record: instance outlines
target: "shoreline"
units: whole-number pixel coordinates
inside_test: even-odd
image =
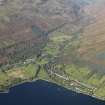
[[[1,93],[4,94],[8,94],[11,90],[13,88],[20,85],[28,83],[33,83],[37,81],[43,81],[57,85],[66,89],[70,91],[72,91],[78,94],[82,94],[96,99],[98,100],[105,101],[105,99],[103,99],[94,95],[90,95],[84,92],[81,91],[83,90],[78,91],[74,90],[71,88],[65,87],[67,86],[63,86],[59,83],[55,82],[54,81],[49,79],[50,80],[42,79],[37,79],[39,78],[27,81],[24,81],[20,83],[14,84],[12,86],[7,89],[3,91],[0,91],[0,95]]]

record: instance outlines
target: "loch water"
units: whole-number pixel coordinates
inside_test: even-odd
[[[44,81],[38,80],[38,81],[30,83],[25,83],[11,88],[9,93],[0,93],[0,105],[105,105],[105,102],[91,97],[89,96],[77,93],[74,92],[66,89],[62,87],[55,84]]]

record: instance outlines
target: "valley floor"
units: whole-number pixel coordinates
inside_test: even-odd
[[[42,67],[37,76],[36,78],[37,68],[35,65],[36,64],[31,63],[29,64],[25,64],[20,67],[15,67],[14,69],[10,69],[10,70],[3,72],[2,70],[0,73],[0,91],[2,92],[6,92],[10,88],[19,84],[26,82],[30,82],[38,80],[38,79],[47,81],[55,83],[68,89],[81,93],[104,100],[105,100],[104,93],[104,86],[103,89],[101,84],[101,88],[97,88],[96,84],[97,85],[99,81],[97,79],[98,75],[96,74],[94,74],[90,78],[86,80],[86,79],[79,81],[81,77],[83,79],[84,74],[87,78],[89,75],[89,71],[87,70],[86,72],[82,72],[85,70],[82,70],[87,68],[78,68],[80,69],[77,74],[76,70],[75,66],[76,67],[75,65],[68,66],[65,71],[66,71],[67,75],[61,75],[57,73],[53,73],[53,71],[49,77],[49,75],[43,67]],[[105,78],[103,75],[103,79],[102,77],[101,81]],[[69,69],[72,69],[70,70],[69,71],[68,73],[68,68]],[[97,77],[95,79],[94,75]],[[81,76],[80,75],[79,77],[79,72],[80,74]],[[88,76],[86,76],[87,74]],[[94,83],[95,85],[93,85]]]

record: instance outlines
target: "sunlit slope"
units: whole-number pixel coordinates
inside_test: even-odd
[[[83,58],[84,59],[93,64],[94,64],[98,65],[96,64],[102,65],[103,68],[105,65],[105,56],[104,58],[105,54],[104,56],[105,50],[105,17],[104,19],[105,15],[104,12],[105,14],[104,4],[100,6],[98,5],[99,6],[95,5],[94,7],[94,5],[87,8],[88,13],[92,16],[94,17],[94,21],[90,24],[88,26],[84,27],[83,34],[81,40],[80,49],[79,47],[79,52]],[[99,71],[101,71],[100,69]]]

